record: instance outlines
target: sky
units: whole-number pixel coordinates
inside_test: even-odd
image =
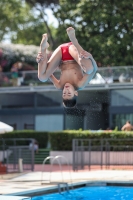
[[[57,19],[53,16],[52,11],[50,9],[46,9],[46,12],[48,16],[49,24],[53,23],[53,26],[58,27],[58,23]]]

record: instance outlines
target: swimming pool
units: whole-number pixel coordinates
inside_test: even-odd
[[[64,192],[60,194],[58,193],[51,194],[34,197],[32,197],[32,200],[69,200],[69,199],[72,200],[133,200],[133,187],[109,186],[95,186],[91,187],[85,187],[73,190],[72,190],[69,192]]]

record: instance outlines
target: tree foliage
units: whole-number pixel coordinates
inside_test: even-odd
[[[57,45],[57,37],[58,39],[58,44],[69,41],[68,37],[66,33],[66,27],[73,26],[76,30],[76,35],[79,41],[83,48],[93,54],[94,57],[99,65],[103,66],[107,66],[109,65],[113,66],[132,65],[133,61],[133,21],[132,23],[133,15],[133,1],[131,0],[126,1],[126,0],[117,1],[113,0],[24,0],[20,1],[20,0],[5,0],[0,2],[0,37],[1,41],[7,36],[9,36],[13,43],[30,44],[39,45],[42,33],[47,32],[49,36],[49,41],[53,50]],[[47,16],[46,12],[46,8],[50,8],[55,14],[55,16],[59,23],[57,30],[51,25],[49,25]]]
[[[47,33],[49,38],[49,42],[52,49],[54,49],[56,46],[56,41],[53,36],[52,32],[51,27],[49,27],[48,21],[48,17],[46,13],[46,8],[50,8],[53,11],[55,11],[55,9],[57,6],[59,2],[58,0],[26,0],[26,1],[31,7],[32,8],[33,8],[40,13],[39,14],[40,19],[42,19],[44,23],[45,27]]]
[[[14,33],[18,31],[17,30],[21,29],[22,31],[25,26],[30,26],[31,21],[34,22],[32,21],[36,20],[32,12],[31,11],[30,7],[22,1],[17,0],[13,0],[7,1],[9,0],[3,0],[5,1],[0,1],[0,28],[1,26],[0,33],[0,39],[3,40],[7,34],[11,36],[13,32]]]
[[[84,48],[86,50],[92,53],[97,62],[103,66],[111,65],[112,66],[133,65],[133,21],[132,23],[133,15],[133,1],[131,0],[126,1],[126,0],[117,1],[113,0],[60,0],[60,6],[55,14],[55,15],[59,22],[58,35],[60,35],[60,43],[68,41],[68,37],[65,30],[69,26],[73,26],[76,30],[76,34],[78,39],[80,43]]]
[[[8,38],[11,39],[11,42],[16,43],[30,45],[28,44],[39,45],[43,33],[47,32],[47,27],[46,27],[44,22],[40,16],[41,15],[38,16],[36,12],[33,8],[34,7],[31,8],[29,4],[28,5],[25,1],[15,0],[7,0],[3,1],[0,1],[0,28],[1,26],[0,33],[0,37],[1,41]],[[53,37],[54,39],[56,31],[55,29],[52,25],[47,25],[52,32]]]
[[[20,29],[18,29],[16,33],[11,35],[13,36],[11,38],[12,43],[17,44],[34,45],[38,46],[40,45],[41,37],[42,39],[42,34],[47,32],[46,28],[43,23],[38,22],[38,23],[31,24],[33,25],[28,27],[27,27],[23,29],[23,31]],[[50,26],[51,31],[52,29],[53,36],[55,36],[56,30],[54,30],[54,27]]]
[[[30,7],[24,0],[20,1],[20,0],[5,0],[0,2],[0,39],[3,43],[4,39],[7,39],[11,40],[11,42],[15,44],[31,45],[35,45],[39,46],[41,38],[43,33],[47,32],[47,30],[43,21],[34,11],[36,11]],[[9,71],[11,67],[14,62],[20,61],[24,58],[26,63],[32,64],[37,66],[35,59],[37,52],[34,56],[33,50],[35,53],[33,46],[31,46],[31,50],[32,56],[30,56],[31,60],[26,58],[26,56],[22,50],[21,48],[21,55],[13,49],[14,50],[10,50],[9,45],[6,45],[8,50],[9,50],[9,55],[6,50],[3,49],[1,45],[0,46],[0,66],[2,66],[4,72],[5,71]],[[56,29],[51,25],[49,25],[50,29],[52,30],[53,36],[54,37],[55,37]],[[27,47],[23,48],[26,53],[26,48]]]

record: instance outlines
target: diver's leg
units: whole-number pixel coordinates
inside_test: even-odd
[[[42,77],[42,75],[45,73],[47,65],[47,54],[46,52],[48,44],[47,46],[47,41],[48,37],[47,39],[47,34],[43,34],[42,37],[42,39],[40,45],[40,51],[37,56],[36,60],[38,64],[38,77],[41,81]]]
[[[94,67],[98,66],[96,64],[96,63],[91,54],[86,51],[82,48],[78,42],[78,41],[75,35],[75,30],[71,27],[70,26],[67,30],[67,33],[71,42],[74,44],[69,47],[69,52],[71,55],[77,62],[82,68],[85,73],[90,74],[94,71]]]
[[[43,34],[42,40],[40,44],[40,53],[39,51],[36,61],[37,59],[38,65],[38,78],[42,81],[44,82],[48,80],[48,79],[54,72],[59,65],[61,60],[61,56],[62,56],[60,47],[57,48],[52,55],[49,60],[48,62],[47,58],[47,54],[46,51],[49,45],[47,42],[47,34]]]

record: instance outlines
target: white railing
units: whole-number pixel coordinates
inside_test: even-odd
[[[116,82],[120,83],[127,82],[133,82],[133,66],[118,66],[116,67],[103,67],[99,68],[97,73],[96,74],[95,78],[92,79],[90,83],[91,84],[103,84],[108,83],[108,84],[112,83],[116,83]],[[48,81],[44,83],[40,81],[39,80],[37,76],[37,70],[33,71],[28,71],[10,72],[1,72],[0,75],[0,87],[19,86],[34,86],[52,84],[48,79]],[[60,74],[59,70],[58,70],[54,73],[57,78],[59,78]]]

